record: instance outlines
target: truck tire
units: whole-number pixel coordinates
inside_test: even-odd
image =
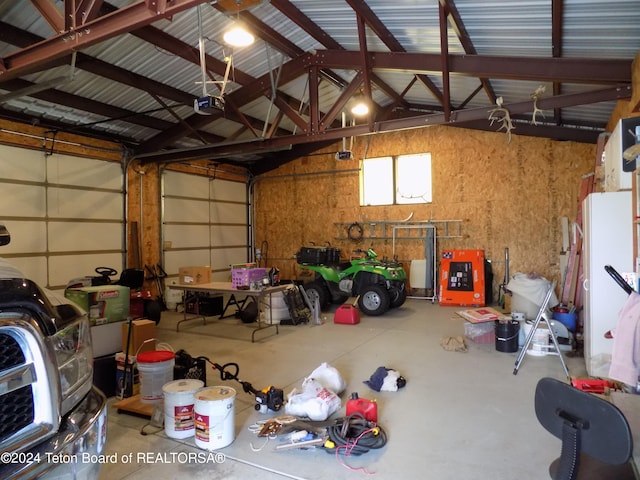
[[[315,304],[315,300],[318,299],[321,311],[323,310],[328,306],[330,297],[330,293],[328,289],[325,284],[321,281],[316,280],[305,285],[303,287],[312,306]]]
[[[390,304],[390,296],[388,291],[384,288],[378,285],[367,285],[361,292],[359,296],[358,303],[360,310],[367,315],[372,316],[378,316],[383,314],[388,311]]]

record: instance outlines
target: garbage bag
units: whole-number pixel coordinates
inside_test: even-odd
[[[524,312],[527,319],[534,319],[536,316],[545,298],[551,283],[548,279],[533,273],[527,274],[519,272],[513,275],[506,287],[512,294],[511,310],[514,312]],[[551,308],[559,303],[558,299],[554,291],[551,296],[545,313],[551,318]]]
[[[285,405],[285,413],[291,415],[302,417],[307,417],[313,421],[324,421],[341,407],[341,401],[337,394],[322,386],[319,382],[312,378],[306,378],[302,385],[302,392],[295,389],[289,394],[287,403]]]

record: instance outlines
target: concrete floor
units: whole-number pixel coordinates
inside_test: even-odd
[[[261,388],[270,385],[280,386],[287,394],[324,361],[336,367],[348,385],[342,398],[342,407],[331,419],[344,416],[346,403],[352,392],[358,392],[361,398],[377,399],[378,422],[387,433],[388,443],[382,448],[357,457],[338,458],[322,449],[274,451],[279,439],[266,441],[249,430],[249,426],[276,415],[259,413],[254,408],[254,398],[233,381],[222,382],[218,373],[212,369],[207,372],[207,386],[226,385],[236,388],[233,443],[217,451],[220,455],[201,455],[189,460],[188,453],[206,453],[195,446],[194,439],[176,440],[167,437],[163,431],[146,435],[139,433],[148,420],[125,413],[118,413],[110,398],[106,451],[117,463],[104,463],[101,479],[224,479],[231,480],[257,477],[263,480],[286,478],[328,480],[363,477],[370,473],[380,480],[414,478],[484,480],[535,480],[548,478],[548,466],[560,453],[560,442],[539,425],[534,412],[534,392],[537,381],[544,376],[566,379],[559,358],[553,355],[537,356],[525,355],[516,376],[513,372],[518,354],[497,351],[494,343],[478,344],[467,341],[468,352],[449,352],[440,346],[440,338],[464,334],[464,320],[454,313],[462,307],[443,307],[423,300],[409,299],[404,306],[381,317],[362,316],[358,325],[333,324],[333,312],[327,312],[323,325],[280,326],[278,336],[273,328],[257,332],[255,344],[251,342],[252,327],[234,318],[223,319],[209,318],[205,326],[201,319],[182,323],[179,334],[174,327],[182,315],[165,311],[158,327],[158,339],[171,345],[174,350],[184,349],[193,356],[205,356],[217,363],[237,362],[240,367],[239,378]],[[376,392],[363,384],[379,366],[397,369],[407,380],[406,387],[396,392]],[[584,358],[565,355],[571,376],[586,376]],[[171,451],[169,457],[154,454]]]

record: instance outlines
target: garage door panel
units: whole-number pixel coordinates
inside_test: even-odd
[[[55,154],[48,157],[47,164],[47,173],[49,182],[55,184],[79,186],[97,189],[111,189],[122,190],[122,169],[119,163],[99,161],[92,159]]]
[[[187,192],[189,197],[204,199],[209,199],[209,186],[210,182],[208,178],[200,176],[184,174],[183,173],[166,171],[164,175],[164,195],[169,196],[184,196]]]
[[[46,226],[44,222],[30,221],[7,220],[0,222],[5,225],[9,232],[11,237],[11,241],[8,245],[0,247],[0,257],[5,255],[14,254],[22,254],[32,252],[42,252],[46,251]]]
[[[212,260],[212,266],[213,270],[228,270],[230,275],[230,266],[234,264],[240,264],[246,262],[247,249],[244,247],[238,247],[236,248],[216,249],[212,250],[211,256]]]
[[[122,195],[118,192],[109,192],[60,188],[50,188],[48,193],[49,211],[49,216],[53,218],[103,219],[114,220],[120,220],[122,217]]]
[[[49,251],[54,252],[87,251],[113,250],[115,245],[122,249],[123,227],[121,224],[101,223],[81,223],[55,222],[51,221],[49,225]]]
[[[215,225],[211,227],[211,242],[212,246],[219,247],[237,245],[246,245],[247,241],[247,227],[243,225],[241,226],[219,226]]]
[[[211,203],[211,223],[225,223],[246,224],[246,205],[242,204],[216,203]]]
[[[47,260],[45,256],[31,256],[29,257],[18,257],[6,259],[14,266],[23,273],[25,277],[33,281],[41,287],[47,285]],[[3,249],[0,253],[4,253]]]
[[[172,242],[171,248],[190,248],[199,247],[208,248],[208,227],[205,225],[167,225],[165,228],[165,235],[164,240]]]
[[[246,189],[245,185],[234,182],[222,180],[215,180],[211,182],[211,199],[215,201],[239,202],[241,203],[246,202]]]
[[[167,273],[174,272],[177,274],[179,268],[186,266],[201,266],[210,265],[209,256],[209,250],[207,249],[200,250],[178,251],[180,252],[171,251],[165,252],[165,262],[164,269]]]
[[[8,180],[15,180],[35,182],[44,182],[45,178],[45,157],[43,153],[39,151],[16,148],[17,147],[0,146],[0,178]]]
[[[71,278],[93,274],[95,267],[102,265],[120,269],[124,260],[124,177],[120,161],[116,162],[57,154],[45,156],[45,152],[0,145],[0,188],[3,194],[3,201],[0,205],[0,223],[6,224],[12,236],[12,244],[0,249],[0,255],[20,264],[41,286],[56,290],[63,288]]]
[[[180,222],[203,223],[207,223],[209,218],[209,209],[208,202],[200,200],[177,198],[172,198],[172,199],[165,201],[164,212],[164,218],[165,222]]]
[[[175,281],[180,266],[211,265],[213,279],[217,281],[230,281],[230,265],[234,263],[243,263],[247,261],[248,222],[247,215],[247,189],[245,183],[217,179],[211,180],[203,176],[178,172],[166,172],[163,176],[163,239],[172,246],[164,252],[165,271],[172,278],[168,281]]]
[[[122,266],[122,254],[118,253],[97,254],[92,253],[90,254],[80,254],[52,256],[49,260],[49,280],[51,285],[65,285],[70,281],[77,278],[87,276],[97,276],[95,269],[98,267],[107,267],[117,269],[118,275],[113,277],[114,281],[118,279]]]
[[[15,217],[45,217],[46,203],[45,188],[31,185],[5,183],[1,183],[0,186],[4,200],[0,204],[0,216]]]

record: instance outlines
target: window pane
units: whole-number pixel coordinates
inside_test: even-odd
[[[361,205],[388,205],[393,204],[393,162],[391,157],[383,157],[372,159],[364,159],[362,162],[362,192]]]
[[[399,156],[397,159],[396,174],[396,204],[430,203],[432,199],[431,164],[431,156],[428,154],[407,155]]]

